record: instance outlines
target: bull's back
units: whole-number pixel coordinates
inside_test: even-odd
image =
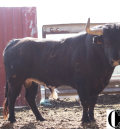
[[[19,39],[12,39],[14,40],[10,41],[10,43],[8,43],[4,50],[3,54],[3,56],[6,51],[8,49],[16,44],[21,40]]]
[[[25,38],[18,41],[19,42],[14,41],[8,46],[7,47],[5,51],[5,55],[6,60],[5,61],[5,65],[7,73],[8,75],[13,77],[14,75],[18,77],[19,76],[20,77],[21,76],[27,79],[28,78],[35,78],[50,85],[68,85],[73,83],[73,72],[74,70],[72,65],[71,62],[74,51],[76,51],[77,46],[70,42],[61,43],[61,41],[50,41],[46,40],[42,41],[37,41],[37,39],[30,39],[30,40]]]
[[[49,83],[47,84],[50,85],[60,85],[64,83],[69,81],[70,82],[73,75],[71,70],[72,70],[70,66],[71,60],[71,55],[72,57],[71,51],[66,45],[66,47],[62,44],[59,42],[46,42],[44,43],[38,43],[40,44],[35,43],[33,44],[32,51],[32,72],[31,70],[32,74],[31,73],[32,78],[39,78],[41,81]]]

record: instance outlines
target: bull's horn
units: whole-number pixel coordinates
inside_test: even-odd
[[[101,28],[99,28],[91,30],[90,27],[90,18],[88,18],[88,21],[86,25],[86,31],[88,34],[95,35],[103,35],[103,29]]]

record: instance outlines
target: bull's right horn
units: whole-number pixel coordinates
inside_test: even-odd
[[[86,31],[88,34],[95,35],[103,35],[103,29],[101,28],[99,28],[91,30],[90,27],[90,18],[88,18],[88,21],[86,25]]]

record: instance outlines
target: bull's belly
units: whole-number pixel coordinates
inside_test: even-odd
[[[59,83],[54,82],[54,81],[47,83],[44,82],[38,79],[33,78],[29,78],[27,79],[26,79],[24,84],[25,88],[27,88],[31,86],[32,85],[32,81],[33,82],[37,83],[46,87],[56,87],[64,85],[71,86],[73,87],[74,86],[75,88],[74,84],[71,84],[68,82],[69,83],[63,82],[61,84],[60,80]]]
[[[24,83],[25,88],[29,88],[32,84],[32,82],[34,82],[42,85],[46,87],[49,87],[51,89],[52,95],[51,93],[50,97],[56,99],[58,98],[58,94],[57,93],[55,89],[54,91],[55,87],[56,86],[52,87],[54,86],[46,86],[46,84],[44,82],[40,81],[37,79],[32,78],[28,78],[27,80],[26,78],[25,85]]]

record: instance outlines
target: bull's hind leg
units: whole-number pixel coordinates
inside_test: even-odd
[[[8,104],[9,112],[9,116],[8,121],[9,119],[10,123],[12,123],[16,121],[14,111],[15,102],[17,97],[18,97],[22,87],[22,85],[14,85],[10,84],[8,92]]]
[[[39,112],[35,102],[35,98],[37,94],[38,88],[38,84],[37,84],[33,82],[32,81],[32,85],[28,88],[26,88],[26,90],[25,97],[28,103],[36,117],[37,120],[44,121],[45,119],[41,116],[40,112]]]

